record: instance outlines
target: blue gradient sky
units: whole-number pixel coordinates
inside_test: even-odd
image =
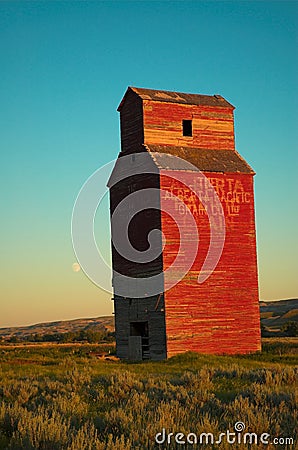
[[[71,269],[75,259],[71,243],[70,224],[73,205],[81,185],[97,168],[115,158],[119,150],[119,119],[116,109],[128,85],[213,95],[219,93],[236,106],[235,117],[236,147],[257,172],[255,179],[260,295],[261,299],[297,298],[297,117],[297,89],[298,73],[297,52],[298,2],[227,2],[71,2],[0,2],[1,184],[1,289],[0,326],[22,325],[38,322],[110,314],[113,306],[109,296],[92,284],[82,271],[76,273]],[[107,216],[104,211],[97,221],[97,232],[108,257],[109,240]]]

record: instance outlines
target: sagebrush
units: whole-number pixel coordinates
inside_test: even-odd
[[[245,423],[247,428],[257,433],[267,432],[274,437],[295,437],[298,416],[296,407],[298,398],[296,383],[297,367],[292,364],[291,355],[281,355],[279,363],[274,361],[276,353],[272,352],[273,362],[260,362],[260,355],[241,357],[215,357],[192,354],[181,355],[164,362],[135,364],[99,361],[91,357],[87,351],[70,349],[66,355],[64,350],[55,349],[52,359],[50,350],[6,349],[3,355],[0,374],[0,449],[86,450],[109,449],[123,450],[160,448],[155,442],[155,434],[165,428],[168,432],[194,433],[211,432],[216,435],[227,429],[233,430],[234,424],[239,420]],[[223,443],[204,446],[213,449],[232,449],[230,444]],[[161,448],[199,448],[188,444],[182,446],[172,442],[168,447],[164,444]],[[233,448],[243,449],[243,444],[233,444]],[[273,448],[296,448],[291,446],[280,445]],[[42,350],[46,356],[42,359]]]

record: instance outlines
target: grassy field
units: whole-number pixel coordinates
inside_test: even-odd
[[[298,448],[295,433],[298,421],[297,404],[297,339],[268,339],[263,341],[263,353],[244,356],[215,356],[186,353],[158,363],[149,362],[136,364],[117,361],[100,361],[97,356],[99,352],[111,350],[111,346],[89,345],[36,345],[0,346],[0,449],[38,449],[57,450],[114,449],[118,450],[166,448],[251,449],[274,448],[279,449]],[[243,443],[243,436],[245,432],[270,434],[269,442],[278,437],[280,443],[272,445]],[[245,430],[235,436],[242,441],[230,445],[223,436],[221,443],[216,443],[221,432],[234,432],[234,424],[240,421],[245,424]],[[165,442],[160,444],[155,443],[155,436],[164,429],[166,434]],[[175,443],[176,433],[183,433],[185,444]],[[200,433],[214,433],[214,444],[208,436],[209,441]],[[293,438],[296,444],[286,444],[286,438]],[[195,433],[199,443],[193,446],[194,436],[188,433]],[[169,432],[174,434],[167,445]],[[163,441],[163,435],[159,435],[159,440]]]

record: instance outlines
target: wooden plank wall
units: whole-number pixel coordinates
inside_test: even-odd
[[[148,321],[149,337],[149,345],[150,359],[155,360],[162,360],[167,357],[166,346],[165,318],[164,307],[164,297],[157,295],[157,296],[139,299],[132,299],[115,296],[114,300],[115,318],[116,350],[118,357],[128,359],[129,357],[129,348],[130,322],[141,322]]]
[[[120,113],[121,142],[121,149],[123,153],[129,153],[142,145],[144,141],[143,113],[142,99],[137,95],[131,91],[127,93],[127,96]]]
[[[129,348],[130,322],[139,322],[148,321],[149,329],[149,345],[150,359],[155,360],[161,360],[167,357],[166,348],[165,320],[164,305],[164,297],[158,295],[153,297],[143,298],[126,298],[118,296],[114,281],[114,300],[116,343],[116,348],[117,356],[125,359],[129,359]],[[110,209],[112,214],[119,203],[133,192],[140,190],[144,190],[144,203],[147,188],[159,188],[159,174],[147,174],[145,173],[125,178],[110,188]],[[140,251],[145,250],[148,246],[148,235],[151,230],[156,229],[161,229],[161,217],[159,211],[151,209],[138,214],[130,221],[129,234],[129,238],[132,245]],[[162,254],[153,261],[146,263],[136,263],[131,261],[120,255],[112,244],[113,278],[116,272],[132,277],[142,277],[151,276],[162,272],[163,267],[162,262]],[[130,210],[124,207],[123,214],[130,216]],[[138,157],[132,162],[138,169]],[[160,201],[158,190],[157,192],[158,197],[157,205]],[[132,210],[134,205],[131,199],[131,204]],[[113,226],[112,228],[112,238],[113,236]],[[162,243],[160,242],[160,252]]]
[[[114,185],[110,190],[110,210],[111,216],[119,203],[133,192],[143,189],[145,201],[146,189],[151,188],[159,189],[159,176],[156,174],[141,174],[126,178]],[[161,229],[161,219],[159,211],[152,209],[148,211],[144,210],[131,219],[128,231],[129,238],[132,245],[138,250],[143,251],[148,248],[148,235],[152,229]],[[131,276],[150,276],[162,272],[162,255],[158,256],[155,260],[147,263],[136,263],[129,260],[118,253],[112,243],[112,261],[114,270],[124,275]],[[133,200],[130,201],[131,210],[124,207],[122,212],[123,216],[129,218],[133,209]],[[159,204],[159,194],[157,193],[158,197],[155,203]],[[114,232],[112,227],[112,241]]]
[[[178,195],[190,208],[196,220],[199,233],[199,251],[191,269],[181,282],[165,293],[166,328],[168,356],[189,350],[205,353],[246,353],[260,350],[260,327],[255,228],[253,186],[253,176],[244,174],[229,174],[209,173],[205,174],[216,189],[224,209],[226,225],[226,240],[221,258],[213,274],[202,284],[197,284],[197,278],[208,251],[210,239],[210,228],[208,219],[203,206],[196,201],[195,205],[191,192],[178,182],[170,178],[171,171],[162,170],[161,175],[161,188],[170,194],[162,194],[161,207],[163,212],[166,203],[174,215],[184,215],[183,208],[178,210],[174,195]],[[162,230],[166,239],[166,244],[163,254],[164,271],[171,265],[179,249],[179,231],[173,220],[166,213],[162,212]],[[196,172],[184,172],[186,185],[196,185]],[[180,231],[186,235],[189,231],[189,223],[185,214],[185,220]],[[167,273],[165,273],[165,283],[167,283]],[[190,234],[190,245],[193,238]],[[184,265],[188,256],[186,253]]]
[[[131,360],[139,361],[143,359],[142,356],[142,340],[141,336],[129,336],[129,341],[128,350],[129,354],[128,359]]]
[[[144,140],[145,144],[155,144],[202,148],[211,149],[226,149],[235,150],[233,108],[196,105],[191,105],[143,100],[144,118]],[[193,120],[193,136],[189,137],[183,136],[182,129],[182,120]]]
[[[156,297],[141,299],[128,299],[115,295],[115,311],[117,356],[128,359],[130,321],[149,321],[150,358],[159,359],[189,350],[207,353],[245,353],[260,350],[260,328],[253,187],[253,175],[205,172],[217,192],[224,208],[226,227],[226,240],[221,258],[213,274],[202,284],[197,284],[197,278],[208,251],[210,239],[209,221],[202,204],[196,201],[187,188],[170,178],[171,170],[163,170],[159,180],[158,176],[141,176],[120,182],[110,190],[112,213],[119,202],[133,191],[150,187],[158,187],[168,192],[161,195],[161,214],[140,214],[131,224],[129,233],[132,244],[140,250],[146,249],[146,237],[151,229],[161,228],[167,240],[163,254],[152,263],[134,264],[122,257],[112,248],[113,269],[129,276],[147,276],[165,271],[165,283],[178,274],[166,272],[175,259],[180,245],[179,231],[174,220],[164,212],[166,203],[175,217],[178,213],[184,220],[181,231],[188,236],[188,246],[192,246],[194,238],[190,231],[187,216],[181,205],[177,206],[174,195],[178,195],[190,208],[195,219],[199,233],[199,250],[192,268],[179,283],[165,293],[160,302]],[[202,105],[192,105],[144,100],[130,90],[120,111],[122,155],[144,150],[142,143],[216,150],[235,150],[233,108]],[[187,137],[182,134],[182,120],[192,120],[193,136]],[[186,186],[196,184],[196,172],[184,172]],[[177,273],[187,264],[188,255],[187,249],[181,258]]]

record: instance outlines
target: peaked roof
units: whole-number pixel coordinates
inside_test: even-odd
[[[132,87],[128,87],[128,88],[117,110],[120,111],[125,101],[127,95],[132,92],[138,95],[141,99],[154,101],[184,104],[214,106],[235,109],[235,107],[226,100],[220,95],[213,95],[213,96],[197,94],[184,93],[169,91],[148,89],[142,88]]]
[[[151,155],[158,168],[172,170],[192,170],[191,165],[204,172],[242,173],[255,174],[253,170],[244,159],[240,156],[238,152],[233,150],[216,150],[182,147],[173,146],[151,145],[148,144],[144,146]]]
[[[129,154],[120,154],[115,164],[109,179],[107,185],[110,188],[124,178],[135,175],[136,173],[154,173],[158,174],[160,170],[180,171],[219,173],[225,173],[230,174],[241,173],[253,175],[256,173],[253,170],[239,154],[238,152],[229,150],[210,150],[194,148],[154,145],[143,145],[134,152]],[[130,156],[135,155],[133,164]]]

